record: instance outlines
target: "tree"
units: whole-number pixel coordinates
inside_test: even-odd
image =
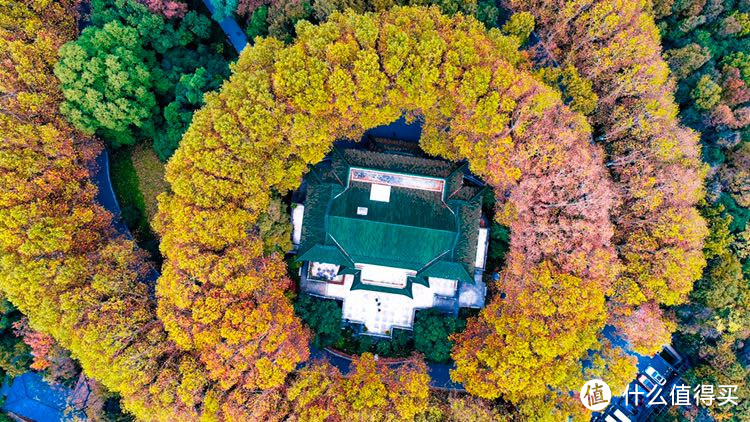
[[[345,378],[341,380],[341,387],[335,405],[339,415],[358,420],[383,420],[387,415],[396,417],[401,420],[411,420],[426,409],[427,404],[429,381],[425,365],[419,356],[415,355],[396,369],[391,368],[383,364],[379,364],[371,354],[366,353],[353,360],[350,374]]]
[[[596,108],[598,101],[598,95],[593,91],[591,81],[581,77],[578,71],[573,66],[569,65],[564,68],[554,67],[541,68],[538,72],[543,80],[552,86],[557,86],[571,108],[575,111],[588,115],[592,114]]]
[[[701,280],[697,282],[689,302],[676,310],[679,323],[675,338],[676,346],[691,359],[692,367],[685,376],[686,380],[693,384],[737,385],[741,401],[747,397],[743,389],[747,384],[749,369],[740,362],[742,348],[748,337],[747,327],[750,322],[750,289],[740,261],[746,258],[744,251],[744,236],[735,236],[730,230],[732,218],[721,205],[704,205],[701,211],[710,224],[711,234],[707,239],[704,251],[709,262]],[[740,406],[723,409],[710,406],[708,410],[715,418],[728,418],[747,414],[748,407],[740,402]]]
[[[414,329],[415,347],[417,351],[424,354],[428,360],[439,362],[445,362],[450,360],[450,354],[453,343],[449,337],[452,335],[461,331],[465,328],[465,321],[453,316],[444,315],[435,310],[417,311],[414,323]]]
[[[268,35],[268,23],[267,25],[268,9],[269,9],[267,5],[263,5],[252,12],[246,30],[246,35],[253,41],[256,37],[260,37]]]
[[[92,0],[91,34],[108,33],[104,28],[116,28],[116,34],[128,34],[128,45],[115,42],[112,47],[116,52],[111,58],[106,50],[93,47],[82,38],[70,44],[66,51],[70,58],[61,61],[58,71],[65,79],[64,87],[72,98],[64,107],[72,110],[71,121],[80,129],[103,136],[114,147],[146,139],[153,140],[154,149],[162,160],[168,159],[176,148],[182,135],[192,119],[192,113],[202,105],[202,93],[216,89],[228,74],[227,62],[218,52],[217,46],[209,43],[211,32],[210,20],[194,11],[188,12],[178,21],[153,14],[147,7],[135,0]],[[122,71],[117,72],[115,67],[84,65],[89,56],[121,60]],[[113,97],[111,108],[104,108],[107,103],[97,100],[105,94]],[[87,90],[88,96],[82,95],[83,90]]]
[[[563,0],[540,0],[530,2],[510,1],[513,11],[527,11],[535,15],[536,32],[547,49],[561,66],[573,65],[581,76],[591,81],[593,91],[600,98],[590,121],[596,129],[595,138],[605,146],[607,166],[622,196],[610,219],[615,223],[613,241],[617,249],[621,272],[612,285],[608,313],[613,321],[626,315],[640,314],[639,307],[649,301],[674,306],[686,301],[693,282],[699,278],[705,263],[701,250],[706,231],[704,222],[694,207],[703,195],[702,179],[705,171],[700,161],[697,135],[679,125],[666,64],[660,56],[658,31],[645,2],[614,2],[607,0],[592,0],[581,3]],[[660,327],[669,327],[669,321],[662,321]],[[638,49],[629,49],[628,45],[639,45]],[[651,310],[659,309],[657,305],[648,305]],[[669,9],[660,4],[660,10]],[[607,25],[596,24],[606,21]]]
[[[12,378],[20,375],[28,371],[32,360],[31,351],[27,345],[18,337],[14,334],[13,324],[19,321],[22,317],[21,313],[8,301],[3,298],[0,302],[0,368],[3,376],[7,375]]]
[[[241,16],[248,16],[253,14],[257,10],[263,7],[267,7],[271,0],[239,0],[239,4],[237,9],[237,13]]]
[[[534,29],[535,20],[532,14],[528,12],[522,12],[518,13],[514,13],[502,27],[503,32],[509,35],[512,35],[517,37],[521,43],[525,43],[531,33]]]
[[[33,359],[29,367],[34,370],[39,371],[44,371],[46,381],[53,384],[72,384],[80,373],[80,369],[72,359],[69,353],[60,346],[50,335],[35,331],[29,327],[27,319],[22,319],[13,324],[14,331],[17,336],[23,339],[23,341],[30,349]]]
[[[724,3],[713,2],[703,5],[699,2],[694,2],[688,7],[678,2],[679,7],[665,7],[659,21],[666,56],[669,60],[670,67],[677,80],[677,99],[681,106],[681,117],[684,123],[700,131],[706,159],[713,166],[721,166],[723,154],[735,147],[742,140],[747,140],[747,130],[750,120],[742,106],[750,97],[747,87],[750,71],[746,54],[747,38],[744,34],[747,29],[747,9],[741,2]],[[715,181],[724,184],[723,180]]]
[[[744,142],[738,148],[730,153],[726,164],[720,170],[720,175],[727,185],[728,189],[732,196],[739,205],[743,207],[750,207],[750,143]]]
[[[166,19],[175,18],[183,18],[188,9],[187,4],[178,1],[166,0],[144,0],[144,4],[146,4],[151,12],[162,14]]]
[[[497,22],[500,14],[500,11],[495,1],[487,0],[478,0],[477,5],[476,18],[481,22],[485,24],[488,28],[492,28],[497,26]]]
[[[722,26],[721,33],[724,36],[730,36],[740,38],[750,34],[750,14],[741,12],[735,9],[729,16],[726,16],[723,20],[721,26]]]
[[[309,0],[277,0],[271,2],[268,11],[267,19],[269,35],[289,43],[295,36],[295,26],[299,21],[310,19],[313,13],[313,9]]]
[[[234,16],[236,11],[238,7],[238,0],[211,0],[214,7],[213,19],[220,22],[226,18]]]
[[[239,59],[234,76],[215,94],[205,95],[206,105],[196,115],[166,170],[172,190],[160,198],[160,211],[155,223],[167,261],[157,287],[159,314],[174,342],[184,350],[198,350],[204,362],[223,362],[230,357],[238,369],[266,359],[280,364],[267,373],[280,375],[305,357],[290,351],[303,349],[301,330],[281,300],[288,285],[280,256],[263,254],[265,236],[254,229],[276,193],[283,195],[295,187],[310,163],[322,160],[335,137],[359,138],[366,129],[398,120],[403,111],[424,121],[421,145],[427,152],[453,160],[468,159],[471,170],[489,182],[499,197],[499,222],[510,228],[512,252],[508,254],[507,286],[533,286],[515,295],[525,299],[510,317],[497,312],[475,323],[473,344],[459,357],[463,374],[478,385],[500,383],[493,371],[471,367],[477,356],[513,356],[514,345],[525,342],[531,331],[549,325],[549,341],[561,341],[560,360],[541,349],[537,372],[549,374],[542,384],[563,390],[579,382],[583,352],[594,346],[603,322],[603,291],[612,279],[611,225],[607,219],[615,197],[602,165],[602,151],[589,141],[590,128],[583,118],[563,105],[559,94],[519,68],[518,40],[460,14],[447,18],[436,8],[398,8],[375,15],[333,14],[319,27],[300,20],[296,27],[297,39],[290,47],[275,39],[260,39]],[[252,369],[211,373],[229,388],[273,388],[284,379]],[[378,415],[386,404],[375,396],[376,382],[363,389],[352,385],[345,391],[365,395],[347,398],[347,411]],[[541,315],[525,308],[539,308],[532,293],[542,289],[522,275],[538,268],[544,283],[566,285]],[[260,322],[246,328],[235,322],[239,313],[247,314],[267,303],[275,307],[273,326],[266,328]],[[522,323],[525,328],[491,337],[497,340],[507,334],[510,353],[491,342],[478,344],[484,334],[502,325],[495,318],[513,318],[507,325]],[[267,329],[280,336],[280,348],[256,349],[252,333]],[[252,353],[240,353],[246,343],[252,344]],[[508,359],[501,364],[510,367],[515,361]]]
[[[59,47],[73,36],[76,25],[74,3],[64,2],[7,2],[0,5],[0,42],[4,51],[14,52],[0,63],[0,107],[12,113],[0,113],[0,150],[3,160],[0,189],[0,287],[12,303],[29,318],[30,325],[40,332],[50,335],[63,347],[72,351],[86,372],[99,379],[111,390],[123,392],[123,403],[134,415],[146,419],[196,418],[194,395],[196,386],[205,385],[200,391],[211,397],[218,397],[215,387],[199,381],[206,376],[199,370],[176,372],[177,367],[187,367],[192,360],[190,354],[177,351],[168,341],[162,325],[155,317],[154,304],[143,280],[146,269],[142,255],[131,241],[113,236],[109,214],[93,202],[97,192],[89,180],[89,165],[102,146],[72,128],[56,113],[63,97],[52,71]],[[205,413],[217,412],[216,408],[206,407]]]
[[[490,399],[500,396],[515,403],[544,396],[550,391],[575,391],[581,380],[581,359],[597,345],[597,336],[605,322],[604,297],[597,284],[568,274],[560,273],[544,262],[517,281],[506,274],[498,289],[506,293],[506,298],[491,302],[480,314],[478,319],[470,321],[465,332],[454,336],[455,344],[453,354],[457,367],[451,374],[451,379],[462,383],[471,394]]]
[[[638,369],[637,366],[637,358],[619,347],[614,347],[609,341],[605,341],[600,352],[595,354],[591,360],[592,365],[586,368],[585,372],[587,379],[596,378],[605,381],[615,395],[618,391],[625,391],[626,386],[636,377]]]
[[[494,407],[491,402],[467,395],[455,397],[449,398],[447,413],[449,420],[459,422],[476,422],[501,420],[499,413]]]
[[[493,270],[497,270],[502,267],[505,257],[509,249],[510,233],[507,227],[505,227],[493,221],[490,227],[490,239],[487,258],[488,268]]]
[[[203,105],[203,93],[218,88],[220,80],[203,67],[199,67],[193,73],[182,74],[174,90],[175,99],[164,107],[163,115],[165,122],[165,131],[155,136],[153,147],[160,159],[165,162],[175,151],[182,136],[192,120],[193,113]]]
[[[307,420],[412,420],[427,409],[429,377],[424,363],[418,355],[413,356],[401,364],[394,367],[381,363],[369,352],[353,359],[351,371],[345,377],[334,367],[327,362],[313,362],[302,369],[292,380],[286,392],[287,397],[291,404],[290,412],[293,419]]]
[[[297,300],[294,307],[296,313],[303,322],[311,329],[314,334],[313,344],[319,348],[324,348],[336,344],[341,337],[341,318],[342,312],[340,307],[335,301],[318,299],[302,293]]]
[[[722,63],[726,66],[735,68],[739,70],[745,83],[750,83],[750,55],[749,55],[742,51],[738,51],[727,55],[722,59]]]
[[[662,247],[675,249],[674,261],[687,257],[690,269],[684,272],[670,263],[668,275],[658,274],[652,261],[626,270],[641,294],[679,289],[668,300],[680,301],[687,280],[700,264],[690,253],[701,238],[700,222],[688,211],[697,193],[691,148],[694,138],[668,125],[668,137],[610,144],[619,183],[626,183],[627,206],[616,207],[611,183],[602,167],[603,150],[590,142],[590,124],[564,106],[559,94],[519,67],[518,41],[461,14],[448,18],[434,8],[399,8],[376,15],[334,14],[320,27],[300,20],[295,44],[285,47],[276,39],[261,40],[243,53],[230,80],[218,92],[207,95],[167,168],[171,191],[161,196],[157,224],[166,261],[156,288],[157,302],[144,279],[147,269],[132,241],[111,236],[110,216],[96,204],[86,165],[97,146],[51,114],[36,116],[12,94],[0,96],[9,109],[25,111],[22,117],[0,113],[3,185],[0,189],[0,286],[34,325],[73,351],[85,370],[122,395],[126,408],[143,419],[245,419],[289,412],[282,386],[307,355],[308,332],[295,316],[287,295],[291,286],[281,254],[264,252],[276,230],[262,231],[260,221],[274,197],[296,187],[308,164],[322,159],[336,136],[360,137],[365,129],[396,120],[404,113],[424,120],[422,146],[431,153],[455,160],[469,159],[471,170],[488,181],[499,197],[497,219],[511,231],[507,265],[497,289],[503,292],[475,319],[471,320],[453,351],[458,367],[453,376],[484,397],[503,397],[518,404],[527,415],[572,413],[569,391],[578,388],[589,352],[602,347],[597,338],[606,321],[604,295],[622,290],[615,283],[612,212],[618,226],[618,247],[629,244],[628,232],[644,244],[622,260],[631,263]],[[337,389],[311,394],[324,402],[313,409],[317,416],[333,411],[341,418],[410,420],[427,409],[428,375],[420,357],[393,368],[364,353]],[[19,76],[24,61],[13,57],[0,63],[15,92],[49,91],[42,109],[55,111],[61,97],[50,71],[57,43],[44,50],[18,48],[46,65],[38,91]],[[131,26],[161,54],[167,54],[175,38],[154,39],[148,30],[161,16]],[[619,97],[600,89],[603,81],[595,79],[592,86],[613,115],[622,118]],[[649,157],[633,169],[623,153],[627,146]],[[110,9],[96,14],[96,21],[127,19]],[[324,370],[319,382],[300,389],[317,388],[330,375]],[[662,184],[652,191],[642,188],[655,179]],[[332,405],[327,404],[328,391],[336,391]],[[541,381],[528,385],[529,373]],[[618,94],[632,89],[617,85]],[[598,112],[597,122],[610,123]],[[683,196],[671,196],[679,186]],[[674,172],[678,179],[661,178]]]
[[[711,110],[721,99],[721,87],[716,83],[707,75],[703,75],[694,89],[691,94],[697,107],[702,110]]]
[[[328,18],[328,16],[337,11],[342,12],[347,9],[351,9],[358,13],[363,13],[368,11],[368,2],[361,0],[315,0],[312,4],[315,16],[319,21],[323,21]]]
[[[60,110],[76,128],[89,135],[98,133],[111,140],[113,146],[133,144],[136,138],[135,131],[139,129],[148,131],[151,124],[150,117],[156,105],[150,69],[153,65],[154,57],[146,52],[142,47],[136,31],[113,21],[101,28],[91,27],[85,29],[77,40],[60,47],[60,60],[55,67],[55,75],[61,80],[61,88],[66,99]]]
[[[686,78],[706,63],[711,57],[708,49],[696,43],[692,43],[683,47],[665,51],[665,56],[670,68],[675,76],[680,79]]]
[[[648,302],[641,305],[629,314],[625,315],[614,320],[613,323],[618,330],[627,340],[634,351],[643,355],[652,355],[657,353],[671,343],[672,333],[675,329],[676,325],[673,320],[664,314],[664,313],[655,302]],[[650,327],[645,331],[643,327]]]
[[[334,403],[338,395],[342,378],[341,374],[336,367],[325,361],[309,363],[298,372],[296,377],[292,379],[286,391],[286,397],[291,404],[292,411],[299,420],[324,420],[333,417],[338,413]]]

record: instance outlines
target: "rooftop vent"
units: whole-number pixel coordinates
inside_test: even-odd
[[[368,213],[368,208],[366,207],[358,207],[357,210],[357,215],[366,216]]]

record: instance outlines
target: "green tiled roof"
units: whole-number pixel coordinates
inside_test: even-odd
[[[355,262],[375,265],[379,265],[418,270],[425,266],[431,261],[448,252],[452,249],[456,233],[452,232],[415,226],[408,226],[353,218],[334,216],[329,216],[327,223],[328,233]]]
[[[344,266],[353,266],[354,264],[338,247],[317,244],[299,256],[298,261],[308,261],[321,262]]]
[[[359,269],[352,267],[341,267],[338,273],[338,275],[354,275],[359,273],[360,271]]]
[[[463,281],[466,282],[473,282],[473,278],[468,273],[462,264],[450,261],[439,260],[426,267],[418,273],[418,276],[425,277],[430,277],[443,278]]]
[[[340,185],[329,183],[321,183],[310,177],[308,180],[308,191],[305,206],[299,252],[301,254],[317,244],[325,244],[326,240],[326,234],[324,224],[328,204],[335,195],[343,191],[344,187]]]
[[[389,154],[345,150],[333,152],[330,162],[316,165],[307,179],[308,188],[301,242],[299,260],[327,262],[353,268],[354,263],[388,266],[419,271],[418,280],[410,279],[406,288],[410,296],[412,283],[426,284],[425,277],[431,276],[472,282],[473,260],[471,241],[476,242],[480,204],[446,199],[446,193],[391,186],[389,202],[370,201],[370,183],[348,181],[349,168],[353,165],[422,176],[440,177],[453,176],[462,167],[443,161],[399,156],[391,159]],[[331,168],[335,169],[335,177],[321,176]],[[408,294],[398,289],[383,288],[391,293]],[[367,215],[360,215],[357,208],[367,208]],[[353,274],[348,268],[342,268],[341,274]],[[358,288],[371,288],[360,281]],[[429,173],[430,162],[436,163]]]
[[[442,200],[442,193],[397,187],[391,187],[389,202],[370,201],[370,184],[362,182],[351,182],[347,190],[336,197],[331,203],[328,215],[339,216],[372,221],[456,232],[457,226],[454,213]],[[369,210],[366,216],[361,216],[357,214],[358,207],[365,207]]]
[[[407,277],[407,282],[411,284],[419,284],[426,287],[429,287],[429,283],[427,279],[425,277],[415,276],[414,277],[410,276],[411,277]]]
[[[336,150],[338,155],[342,158],[342,162],[336,163],[340,167],[344,167],[348,168],[349,166],[362,167],[405,173],[444,178],[448,177],[457,166],[453,163],[442,160],[403,155],[353,149],[346,149]]]

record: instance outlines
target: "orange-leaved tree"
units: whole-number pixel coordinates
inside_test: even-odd
[[[673,94],[674,88],[668,77],[668,66],[661,57],[659,33],[649,10],[651,3],[644,0],[622,2],[609,0],[536,0],[530,1],[508,0],[507,5],[514,10],[531,12],[535,17],[539,36],[547,50],[560,64],[576,68],[582,77],[590,81],[599,101],[590,119],[595,131],[595,140],[606,148],[606,161],[621,200],[610,216],[616,230],[613,239],[617,249],[622,271],[613,283],[608,304],[610,320],[631,343],[635,350],[646,354],[653,353],[669,342],[674,325],[660,307],[685,303],[694,281],[700,278],[705,262],[702,252],[702,241],[708,231],[695,206],[703,194],[702,182],[705,171],[702,166],[697,134],[679,125]],[[649,337],[624,328],[645,320],[654,324]]]
[[[429,381],[425,364],[421,356],[415,355],[397,364],[380,363],[372,354],[366,353],[353,359],[350,373],[344,377],[337,369],[327,362],[314,362],[297,373],[287,389],[287,397],[290,401],[290,415],[301,420],[404,420],[414,420],[415,416],[425,411],[428,405]]]
[[[86,374],[100,380],[111,390],[121,393],[126,408],[140,419],[179,420],[195,419],[203,410],[199,405],[205,396],[221,397],[212,392],[203,368],[187,353],[182,352],[170,341],[156,315],[156,306],[143,279],[147,269],[144,258],[132,241],[119,236],[111,229],[111,214],[95,203],[96,189],[90,180],[90,168],[102,145],[72,129],[57,113],[63,95],[51,70],[57,59],[57,49],[75,35],[76,24],[75,1],[22,0],[0,3],[0,49],[3,53],[0,69],[0,182],[0,290],[28,317],[31,328],[51,336],[78,360]]]

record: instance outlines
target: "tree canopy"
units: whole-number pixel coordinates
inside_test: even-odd
[[[143,281],[146,270],[141,252],[110,229],[111,216],[95,203],[88,166],[100,145],[56,116],[65,88],[51,75],[60,48],[75,32],[70,3],[20,2],[1,6],[0,47],[11,54],[0,65],[2,101],[0,156],[0,287],[37,330],[52,336],[78,359],[86,371],[120,394],[127,409],[142,419],[274,419],[288,410],[313,418],[335,415],[408,418],[427,410],[426,366],[417,355],[397,369],[380,364],[368,353],[356,360],[352,374],[344,379],[327,364],[312,364],[292,375],[308,357],[309,332],[293,312],[283,254],[289,247],[279,221],[278,198],[298,185],[309,164],[320,161],[339,137],[359,139],[366,129],[407,117],[423,121],[422,149],[451,160],[467,159],[473,172],[488,182],[496,193],[496,222],[511,230],[506,262],[491,303],[454,338],[455,380],[480,397],[507,399],[526,416],[576,414],[569,399],[584,374],[582,361],[594,357],[587,373],[628,375],[634,363],[599,338],[604,324],[612,323],[641,351],[650,352],[661,346],[673,327],[663,307],[684,303],[704,264],[701,248],[706,229],[694,206],[703,193],[696,136],[678,125],[653,23],[640,3],[591,2],[585,7],[563,0],[516,5],[529,11],[502,30],[490,29],[467,15],[444,16],[438,8],[399,7],[375,14],[333,13],[319,27],[300,20],[292,45],[269,37],[246,49],[219,92],[206,94],[166,171],[171,190],[161,196],[155,225],[166,260],[154,296]],[[163,64],[177,38],[157,36],[162,24],[141,13],[136,20],[110,6],[91,17],[99,25],[85,37],[138,37]],[[559,75],[531,75],[518,49],[534,15],[542,37],[565,67]],[[151,77],[157,104],[164,80],[182,86],[169,115],[187,125],[180,109],[196,107],[206,76],[195,67],[186,76]],[[724,311],[726,294],[741,286],[708,284],[699,297],[707,306]],[[656,335],[644,338],[624,328],[640,321],[654,322]],[[139,57],[138,46],[128,44],[136,55],[113,60],[113,69]],[[729,258],[715,273],[737,273],[738,265]],[[589,28],[588,23],[606,18],[612,26]],[[481,403],[458,403],[486,415]],[[560,81],[562,94],[543,81]],[[97,52],[69,47],[70,55]],[[118,0],[136,12],[145,6]],[[528,386],[528,373],[539,381]],[[641,54],[640,44],[654,49]]]
[[[91,27],[85,29],[76,41],[60,48],[60,59],[54,71],[61,82],[61,87],[67,101],[61,105],[61,111],[75,127],[89,135],[94,135],[97,131],[112,141],[113,146],[136,143],[131,131],[133,127],[148,125],[156,104],[150,67],[154,58],[146,54],[136,30],[116,22],[110,22],[101,28]]]
[[[589,80],[599,100],[589,119],[595,130],[595,139],[605,147],[607,167],[616,183],[619,201],[610,218],[614,225],[613,243],[616,247],[620,264],[615,269],[617,274],[608,293],[609,322],[621,328],[620,332],[632,342],[637,351],[648,354],[654,353],[669,342],[674,324],[659,306],[672,306],[686,302],[694,280],[699,278],[706,263],[701,250],[707,228],[694,206],[704,195],[702,180],[706,172],[701,162],[697,134],[679,125],[672,86],[669,82],[667,63],[660,57],[659,34],[646,1],[620,2],[605,0],[570,1],[566,0],[537,0],[529,2],[509,1],[514,10],[531,12],[535,17],[539,36],[550,54],[563,66],[573,66],[583,78]],[[634,332],[622,328],[636,326],[645,320],[655,324],[652,336],[633,338]]]
[[[454,316],[441,314],[434,310],[424,310],[416,313],[414,324],[415,349],[421,353],[423,353],[428,360],[440,362],[446,362],[450,360],[453,343],[450,340],[450,336],[461,331],[465,328],[465,321]]]
[[[153,141],[153,147],[160,159],[165,160],[172,155],[191,120],[193,112],[203,104],[203,93],[216,89],[228,74],[228,64],[220,53],[220,47],[210,42],[212,31],[210,20],[194,11],[184,14],[179,20],[169,13],[167,18],[154,14],[144,5],[135,0],[93,0],[91,4],[91,26],[87,27],[78,39],[61,46],[60,60],[54,68],[66,100],[61,104],[61,111],[76,128],[87,134],[100,136],[112,146],[131,145],[140,140]]]
[[[309,164],[320,161],[337,138],[359,139],[366,129],[395,121],[403,115],[422,120],[422,149],[452,160],[468,159],[471,170],[489,182],[500,199],[498,216],[511,230],[511,251],[504,282],[532,308],[536,286],[566,282],[547,307],[516,312],[539,312],[538,322],[528,329],[549,331],[550,339],[565,337],[564,360],[545,353],[527,363],[532,373],[549,373],[542,386],[569,387],[560,377],[571,378],[589,349],[597,349],[597,336],[604,323],[604,291],[611,282],[614,253],[609,242],[613,229],[607,217],[615,201],[598,146],[590,144],[590,129],[584,118],[565,107],[559,94],[519,68],[519,38],[494,29],[488,31],[476,19],[459,15],[447,18],[436,8],[396,8],[376,15],[334,14],[317,27],[303,21],[296,26],[297,38],[289,47],[274,39],[260,39],[240,57],[232,76],[219,93],[206,95],[206,106],[199,110],[166,171],[173,191],[161,198],[157,227],[167,261],[157,289],[160,316],[175,343],[185,350],[198,350],[216,362],[254,339],[254,329],[232,330],[238,310],[257,309],[260,291],[281,314],[288,305],[282,300],[285,286],[279,256],[263,254],[263,238],[255,228],[273,196],[297,187]],[[503,319],[500,303],[491,304],[480,319],[469,323],[470,334],[457,338],[457,378],[471,391],[492,398],[502,393],[487,343],[507,333],[493,332]],[[251,364],[256,357],[234,353],[232,365],[245,369],[237,374],[245,380],[258,376]],[[277,342],[294,341],[294,328],[287,328]],[[275,356],[276,371],[294,367]],[[513,366],[512,354],[499,352],[504,365]],[[583,296],[591,306],[577,305]],[[507,335],[524,337],[517,331]]]

